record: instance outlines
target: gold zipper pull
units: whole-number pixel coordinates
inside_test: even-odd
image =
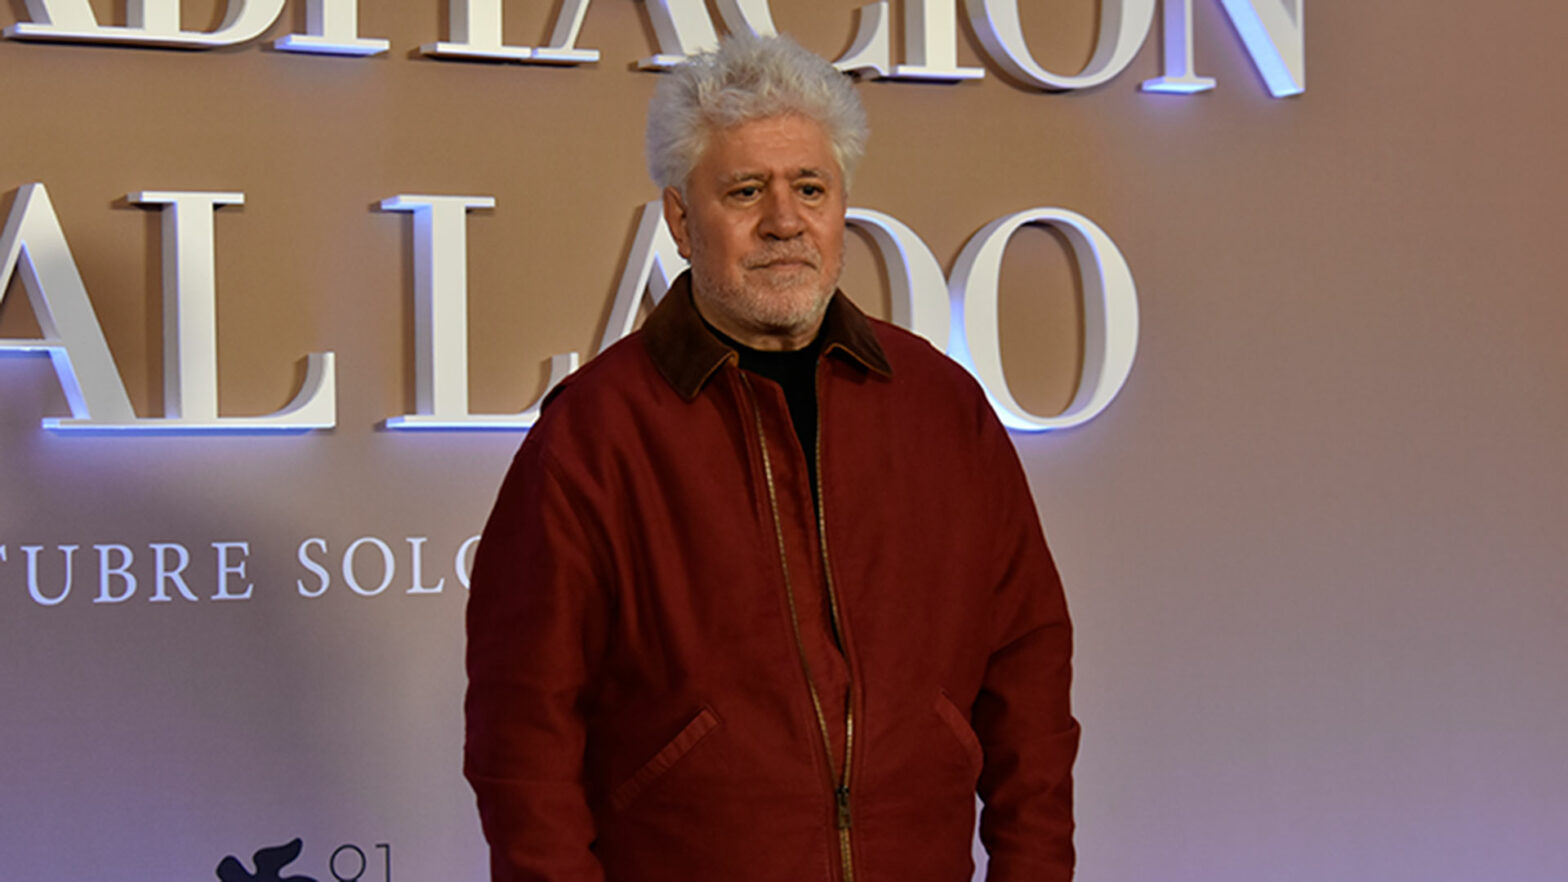
[[[851,826],[850,799],[850,792],[847,785],[841,785],[836,789],[837,805],[837,830],[848,830]]]

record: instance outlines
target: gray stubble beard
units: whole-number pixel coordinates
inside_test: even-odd
[[[809,328],[819,327],[827,306],[836,290],[843,271],[843,254],[848,234],[847,227],[841,234],[840,259],[832,278],[823,280],[824,284],[807,308],[782,315],[770,314],[768,306],[777,304],[768,298],[767,292],[751,287],[736,288],[712,278],[694,260],[691,264],[694,294],[700,310],[705,300],[724,313],[726,318],[751,330],[768,335],[797,335]],[[694,250],[700,248],[700,241],[693,241]],[[711,323],[713,316],[704,314]],[[821,254],[815,254],[820,265]]]

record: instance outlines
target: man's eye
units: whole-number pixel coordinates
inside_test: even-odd
[[[755,186],[748,185],[731,191],[731,196],[740,199],[751,199],[756,197],[760,192],[760,188]]]
[[[825,188],[817,184],[807,183],[801,185],[799,189],[802,194],[809,197],[816,197],[825,194]]]

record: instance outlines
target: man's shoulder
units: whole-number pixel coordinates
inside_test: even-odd
[[[1008,437],[984,389],[968,369],[941,350],[939,345],[916,333],[887,321],[865,316],[881,347],[890,370],[886,385],[890,394],[891,411],[887,418],[900,421],[905,429],[918,429],[916,435],[937,446],[950,445],[953,450],[993,449],[1000,444],[1008,444]]]
[[[540,416],[532,431],[548,433],[554,423],[575,424],[585,420],[603,420],[672,393],[666,381],[659,375],[640,340],[641,331],[635,331],[601,352],[567,376],[548,392],[541,406]]]
[[[970,372],[940,349],[938,344],[891,322],[867,316],[874,333],[885,354],[896,382],[908,385],[932,395],[953,395],[969,401],[984,401],[984,392]]]

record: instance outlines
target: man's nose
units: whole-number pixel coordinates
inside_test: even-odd
[[[788,188],[770,188],[764,202],[762,221],[759,232],[767,239],[792,239],[804,232],[805,224],[793,194]]]

